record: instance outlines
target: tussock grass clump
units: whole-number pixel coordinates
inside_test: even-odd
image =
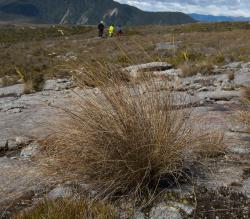
[[[99,87],[99,92],[94,92],[87,96],[81,98],[80,104],[75,111],[70,110],[67,112],[71,117],[67,123],[67,127],[64,132],[61,132],[55,141],[45,148],[50,159],[52,167],[68,179],[83,179],[92,185],[99,195],[109,196],[114,195],[136,195],[156,189],[162,183],[167,184],[178,183],[179,177],[185,175],[185,170],[195,162],[201,149],[200,146],[201,141],[191,128],[193,122],[189,121],[189,110],[185,110],[180,105],[185,106],[185,99],[173,93],[160,92],[161,82],[151,81],[146,80],[139,85],[130,83],[125,85],[115,83],[112,85]]]
[[[224,140],[224,133],[220,132],[222,131],[217,130],[216,132],[214,131],[209,132],[211,133],[206,133],[203,135],[199,136],[198,141],[199,147],[197,152],[201,159],[207,158],[208,159],[209,159],[225,155],[226,147]]]
[[[186,62],[182,64],[179,66],[182,71],[182,77],[188,77],[193,76],[199,73],[203,75],[207,75],[211,74],[211,73],[213,69],[213,64],[211,62],[205,61],[201,61],[203,62],[195,63],[190,63]]]
[[[72,219],[114,219],[118,218],[117,215],[117,210],[113,206],[106,204],[102,202],[92,202],[88,200],[77,200],[61,199],[57,199],[59,200],[51,201],[47,200],[42,202],[36,206],[35,206],[29,210],[26,210],[17,215],[12,218],[15,219]]]
[[[129,77],[127,73],[122,71],[117,65],[112,65],[102,61],[92,61],[96,63],[85,63],[84,65],[81,63],[73,62],[69,64],[71,70],[73,65],[74,67],[75,65],[74,69],[79,69],[77,70],[71,71],[75,80],[77,81],[78,85],[78,86],[83,87],[89,86],[90,87],[97,87],[114,83],[127,82],[129,81]]]
[[[43,87],[44,82],[44,78],[43,74],[37,71],[26,71],[23,69],[16,68],[16,71],[19,76],[20,76],[21,80],[23,83],[23,91],[26,95],[27,94],[31,93],[35,91],[40,91]]]

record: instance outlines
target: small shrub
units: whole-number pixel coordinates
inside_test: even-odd
[[[114,219],[118,218],[116,209],[110,205],[95,201],[94,203],[89,200],[75,200],[63,199],[59,199],[54,201],[44,201],[29,210],[26,210],[17,215],[12,218],[15,219]]]

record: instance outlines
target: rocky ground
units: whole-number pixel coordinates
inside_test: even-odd
[[[206,76],[200,74],[186,78],[181,78],[181,70],[173,68],[166,63],[153,63],[129,67],[125,70],[130,74],[131,78],[137,80],[142,72],[153,74],[158,81],[169,80],[169,88],[164,87],[158,92],[162,92],[167,89],[171,89],[178,94],[182,94],[189,105],[194,107],[192,114],[194,119],[199,120],[207,127],[225,132],[226,154],[207,164],[210,170],[204,175],[195,177],[195,183],[198,187],[196,192],[194,186],[184,185],[179,188],[171,188],[160,198],[156,204],[149,209],[140,209],[135,213],[134,218],[139,219],[148,218],[152,219],[167,218],[206,218],[249,218],[250,178],[250,136],[243,125],[238,122],[236,118],[237,109],[241,107],[240,97],[242,88],[250,85],[250,63],[237,62],[221,67],[214,68],[212,75]],[[12,212],[31,205],[47,191],[52,198],[72,195],[73,191],[69,185],[65,186],[54,185],[54,179],[43,176],[36,161],[33,157],[39,153],[41,142],[55,131],[54,124],[62,118],[63,112],[59,107],[74,107],[73,103],[77,98],[75,91],[85,96],[93,92],[98,92],[98,89],[81,89],[75,86],[73,82],[67,79],[47,80],[42,91],[27,95],[23,94],[21,84],[0,88],[0,193],[0,218],[8,218]],[[220,211],[206,208],[213,201]],[[235,77],[230,80],[227,72],[233,71]],[[138,85],[143,91],[143,86]]]

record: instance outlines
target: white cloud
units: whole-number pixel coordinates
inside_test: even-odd
[[[196,13],[216,15],[239,16],[243,16],[250,17],[250,0],[115,0],[118,2],[132,5],[137,7],[143,10],[150,11],[180,11],[186,13]]]

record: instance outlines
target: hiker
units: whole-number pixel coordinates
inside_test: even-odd
[[[101,38],[102,38],[104,33],[104,27],[105,29],[104,22],[102,21],[98,24],[99,36]]]
[[[121,25],[118,25],[117,28],[117,36],[120,37],[124,34],[123,33]]]
[[[115,29],[113,24],[111,24],[109,28],[109,37],[113,37]]]

